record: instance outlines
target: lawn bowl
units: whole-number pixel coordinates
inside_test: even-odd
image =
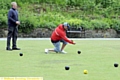
[[[118,63],[114,63],[114,67],[118,67]]]
[[[23,53],[18,54],[21,56],[23,56]]]
[[[71,68],[69,66],[65,66],[65,70],[69,70]]]
[[[82,53],[80,52],[82,51],[78,51],[78,54]]]

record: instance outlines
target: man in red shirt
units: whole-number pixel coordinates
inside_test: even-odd
[[[67,44],[67,43],[74,44],[76,44],[71,40],[69,40],[66,36],[66,29],[67,31],[70,27],[66,21],[65,23],[61,24],[56,28],[55,29],[52,34],[51,37],[51,41],[55,48],[53,49],[45,49],[45,53],[48,53],[50,51],[56,52],[59,53],[57,52],[62,53],[68,53],[64,51],[64,49]],[[62,42],[63,43],[61,49],[60,48],[60,42]]]

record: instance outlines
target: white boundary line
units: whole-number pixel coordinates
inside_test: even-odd
[[[120,38],[68,38],[71,40],[120,40]],[[18,40],[50,40],[50,38],[18,38]],[[0,41],[8,40],[6,38],[0,38]]]

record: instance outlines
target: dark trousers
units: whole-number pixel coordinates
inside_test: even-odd
[[[18,27],[17,26],[15,27],[8,27],[8,31],[7,40],[7,48],[10,48],[11,37],[12,39],[12,48],[16,48],[17,47],[16,44],[18,31]]]

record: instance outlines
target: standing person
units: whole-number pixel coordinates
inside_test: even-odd
[[[9,10],[8,15],[8,30],[7,41],[7,45],[6,50],[10,50],[8,51],[15,50],[20,50],[20,48],[17,48],[16,42],[17,40],[18,29],[18,25],[20,25],[20,21],[18,19],[18,14],[17,7],[17,3],[15,2],[11,2],[11,4],[12,8]],[[12,50],[10,47],[11,37],[12,39]]]
[[[66,29],[67,31],[70,27],[66,21],[65,23],[61,24],[56,28],[55,29],[52,34],[51,37],[51,41],[55,48],[53,49],[45,49],[45,53],[48,53],[50,51],[56,52],[59,53],[57,52],[62,53],[68,53],[64,51],[64,49],[67,44],[67,42],[71,44],[76,44],[71,40],[69,40],[66,36]],[[63,43],[61,49],[60,46],[60,42],[62,42]]]

